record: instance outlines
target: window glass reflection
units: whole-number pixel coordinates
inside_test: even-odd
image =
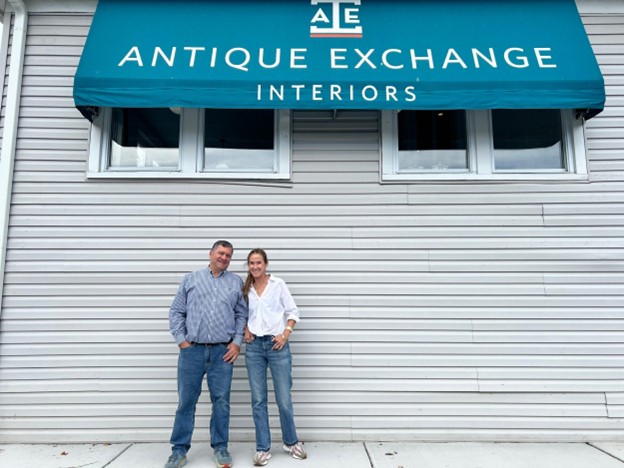
[[[204,141],[204,170],[219,172],[245,172],[249,171],[266,172],[274,172],[276,163],[276,155],[274,150],[275,124],[274,110],[256,109],[252,110],[240,109],[205,109]]]
[[[468,170],[466,125],[466,113],[462,110],[430,111],[425,110],[403,110],[398,113],[399,154],[398,161],[398,172],[427,171]]]
[[[114,108],[112,112],[110,168],[165,168],[169,170],[179,166],[179,148],[180,118],[179,114],[167,108]]]
[[[547,169],[560,170],[565,168],[563,150],[562,127],[560,110],[550,109],[530,110],[492,110],[494,166],[496,170],[543,170]]]

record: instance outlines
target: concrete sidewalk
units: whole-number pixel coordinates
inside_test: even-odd
[[[624,468],[624,443],[442,443],[376,442],[312,442],[304,445],[309,455],[308,460],[298,461],[293,459],[276,444],[272,450],[273,457],[267,466],[275,468],[452,468]],[[0,468],[162,468],[170,453],[170,445],[163,443],[138,443],[134,444],[78,444],[34,445],[22,444],[0,445]],[[187,468],[206,468],[215,466],[212,460],[212,451],[208,443],[196,443],[189,453]],[[231,443],[230,448],[236,468],[251,468],[254,450],[254,443]]]

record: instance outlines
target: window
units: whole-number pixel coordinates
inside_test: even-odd
[[[217,172],[229,171],[236,172],[245,172],[251,170],[257,172],[271,173],[274,169],[274,119],[272,110],[252,110],[242,113],[238,110],[221,110],[207,109],[205,113],[204,136],[204,171]]]
[[[466,171],[469,166],[467,158],[466,120],[464,111],[403,111],[398,114],[398,162],[397,171],[401,173],[448,170],[449,171]]]
[[[386,181],[421,180],[484,180],[511,180],[586,179],[587,173],[582,122],[574,118],[573,111],[544,109],[533,110],[449,111],[422,110],[384,111],[382,115],[382,179]]]
[[[179,165],[179,145],[180,119],[178,115],[167,109],[112,109],[111,122],[111,140],[109,168],[118,170],[125,169],[157,169],[162,168],[177,169]]]
[[[556,110],[544,110],[537,112],[529,110],[493,110],[491,114],[492,122],[493,157],[495,170],[508,171],[543,170],[553,170],[560,171],[566,168],[563,150],[563,131],[560,112]]]
[[[138,108],[104,109],[93,125],[88,172],[89,177],[124,177],[215,178],[290,179],[290,111],[225,109]]]

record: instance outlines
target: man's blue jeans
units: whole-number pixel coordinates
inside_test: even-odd
[[[292,358],[288,342],[282,350],[273,350],[272,336],[255,337],[252,342],[246,345],[245,357],[252,398],[252,411],[256,436],[256,451],[269,451],[271,446],[271,440],[268,411],[268,399],[267,368],[270,368],[279,413],[283,442],[288,445],[292,445],[298,442],[294,420],[294,416],[291,392],[292,386],[291,366]]]
[[[195,345],[180,350],[178,362],[178,395],[179,401],[171,437],[172,451],[186,454],[191,446],[191,441],[195,423],[196,406],[202,390],[203,375],[206,375],[212,406],[212,411],[210,423],[211,445],[215,450],[223,448],[227,449],[229,436],[230,406],[230,394],[233,372],[233,365],[224,361],[223,357],[227,350],[227,346],[219,344],[211,346]]]

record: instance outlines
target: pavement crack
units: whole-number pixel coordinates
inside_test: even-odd
[[[622,463],[624,463],[624,459],[620,458],[609,452],[597,446],[590,442],[587,442],[587,446],[588,445],[598,450],[614,459],[619,461]]]
[[[374,468],[374,464],[372,458],[372,457],[365,442],[363,442],[363,446],[366,454],[368,458],[369,462],[371,468]]]
[[[102,468],[106,468],[107,467],[117,459],[131,447],[135,444],[130,444],[127,446],[114,457],[108,462],[102,466]]]

